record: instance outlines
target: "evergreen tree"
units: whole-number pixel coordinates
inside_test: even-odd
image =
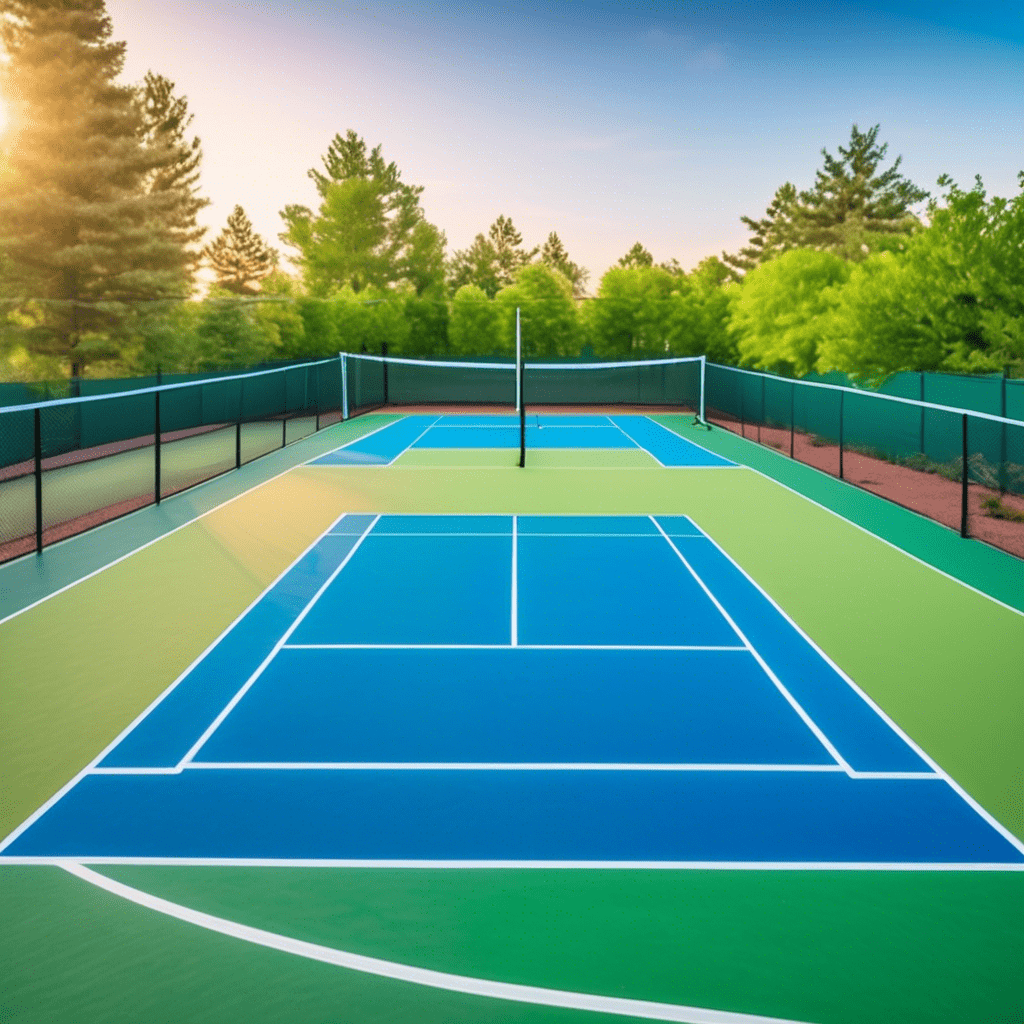
[[[102,0],[0,0],[0,39],[8,59],[0,68],[4,93],[13,99],[15,117],[0,208],[0,251],[5,257],[5,289],[10,297],[35,301],[39,323],[27,337],[31,351],[62,358],[76,375],[90,359],[108,358],[124,337],[130,302],[182,296],[186,287],[189,255],[165,228],[179,199],[173,190],[152,190],[151,183],[178,160],[179,151],[163,137],[146,144],[143,119],[134,88],[117,83],[124,61],[125,44],[111,41],[111,24]]]
[[[541,250],[540,256],[541,262],[563,274],[572,284],[574,297],[578,298],[583,296],[589,275],[586,270],[570,260],[567,252],[557,233],[551,232]]]
[[[148,147],[167,147],[174,151],[173,159],[153,171],[147,178],[146,187],[150,194],[161,194],[174,201],[168,205],[163,219],[167,237],[189,252],[189,277],[198,265],[202,254],[193,248],[201,241],[206,229],[197,225],[197,214],[210,203],[198,194],[199,170],[202,158],[201,140],[197,137],[187,139],[186,134],[193,120],[186,98],[174,95],[175,84],[165,77],[149,72],[137,92],[137,100],[142,110],[142,139]]]
[[[763,218],[756,220],[746,216],[740,218],[751,232],[750,242],[736,254],[723,253],[722,260],[731,268],[733,279],[739,279],[741,274],[753,269],[773,257],[800,245],[800,229],[797,221],[799,204],[797,190],[793,184],[786,182],[776,192]]]
[[[240,205],[236,205],[224,228],[216,239],[203,250],[203,254],[216,275],[217,285],[237,295],[255,295],[260,289],[260,283],[277,267],[278,253],[266,244],[262,237],[253,231],[251,223]]]
[[[630,250],[622,257],[618,261],[617,266],[625,268],[649,268],[653,266],[653,256],[640,242],[636,242]]]
[[[522,237],[510,218],[500,215],[488,230],[487,236],[478,234],[469,249],[455,252],[449,265],[449,287],[453,292],[465,285],[472,284],[480,288],[492,299],[500,289],[511,286],[518,270],[529,263],[537,254],[539,249],[526,250],[522,246]]]
[[[818,171],[813,189],[801,193],[799,213],[801,244],[807,247],[832,252],[846,259],[859,260],[869,253],[879,236],[910,235],[920,224],[909,208],[914,204],[927,198],[929,193],[913,184],[898,172],[902,156],[888,169],[879,173],[878,168],[885,156],[889,144],[877,145],[878,124],[866,132],[860,132],[854,123],[848,148],[839,147],[839,158],[833,157],[823,148],[824,168]]]
[[[385,164],[379,145],[367,154],[366,143],[351,129],[344,136],[336,135],[322,160],[324,170],[312,169],[308,172],[322,200],[317,214],[302,205],[287,205],[281,215],[287,226],[280,239],[299,251],[298,260],[310,289],[317,294],[328,294],[344,286],[356,292],[368,287],[386,288],[411,282],[419,293],[442,280],[441,261],[436,258],[437,246],[443,247],[443,235],[434,228],[432,237],[423,231],[424,215],[419,203],[422,187],[405,184],[395,163]],[[438,278],[424,279],[424,267]]]

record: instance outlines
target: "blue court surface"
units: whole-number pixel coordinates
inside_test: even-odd
[[[529,413],[526,422],[526,449],[638,449],[646,451],[662,465],[668,467],[722,467],[736,464],[682,438],[644,415],[553,415]],[[408,449],[520,449],[520,424],[518,415],[473,415],[409,415],[330,453],[313,460],[312,465],[389,465]]]
[[[0,861],[151,861],[376,864],[610,864],[662,866],[1021,866],[1024,856],[1002,830],[901,734],[691,519],[683,516],[346,515],[301,556],[157,702],[80,776],[5,841]],[[410,417],[395,423],[404,446],[413,434]],[[655,435],[630,422],[645,442]]]

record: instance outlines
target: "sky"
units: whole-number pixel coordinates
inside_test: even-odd
[[[980,174],[990,195],[1013,196],[1024,164],[1024,4],[987,1],[969,4],[932,0],[893,2],[571,2],[445,4],[298,0],[106,0],[116,39],[127,42],[125,80],[140,81],[149,69],[169,77],[187,98],[204,151],[202,190],[212,203],[202,216],[213,236],[241,203],[259,233],[279,248],[280,210],[288,203],[316,204],[308,168],[317,167],[333,136],[351,129],[399,167],[404,182],[422,186],[424,214],[447,235],[449,252],[466,247],[501,214],[510,217],[531,247],[556,230],[574,261],[589,269],[593,290],[605,270],[639,240],[660,261],[676,258],[687,270],[709,255],[736,250],[749,238],[740,216],[760,217],[781,183],[811,187],[825,148],[835,156],[855,124],[863,131],[877,124],[888,149],[885,167],[902,155],[901,172],[938,196],[937,178],[945,172],[965,188]]]

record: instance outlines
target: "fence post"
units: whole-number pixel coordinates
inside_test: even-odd
[[[761,425],[765,422],[766,408],[765,385],[765,378],[762,373],[760,380],[761,380],[761,410],[760,419],[758,425],[758,436],[757,434],[758,443],[761,443]]]
[[[922,405],[920,412],[920,451],[923,455],[925,451],[925,409]],[[922,404],[925,400],[925,375],[922,371],[919,375],[920,384],[919,389],[919,397]]]
[[[348,404],[347,365],[345,353],[339,353],[341,369],[341,403],[342,421],[349,419]]]
[[[791,381],[791,434],[790,457],[794,459],[795,423],[795,381]]]
[[[154,466],[155,475],[154,482],[155,503],[159,506],[161,499],[161,428],[160,405],[160,390],[156,390],[154,394],[155,398],[155,444],[154,453],[155,457]]]
[[[1007,426],[1005,422],[1001,424],[1001,438],[999,475],[999,489],[1001,497],[1007,491]],[[1010,370],[1010,366],[1005,364],[1001,384],[1001,410],[1000,415],[1005,418],[1006,413],[1007,380]]]
[[[839,478],[844,479],[844,402],[845,392],[840,390],[839,421]]]
[[[741,401],[740,419],[741,427],[741,436],[745,437],[745,381],[742,377],[740,381]]]
[[[383,400],[385,406],[389,401],[389,390],[388,365],[385,361],[383,364]],[[386,358],[388,353],[388,343],[384,341],[381,346],[381,355]]]
[[[961,524],[961,537],[968,538],[968,502],[969,498],[968,483],[969,473],[968,450],[968,416],[965,412],[962,417],[962,497]]]
[[[319,433],[320,427],[320,411],[319,407],[320,391],[320,365],[318,362],[315,367],[314,388],[315,416],[315,431]]]
[[[42,471],[41,410],[37,407],[34,411],[34,461],[35,483],[35,512],[36,546],[37,554],[41,554],[43,547],[42,491]]]

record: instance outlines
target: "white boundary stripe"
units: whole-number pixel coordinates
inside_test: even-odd
[[[518,643],[518,544],[517,528],[518,516],[514,515],[512,519],[512,551],[511,574],[511,646],[516,647]]]
[[[346,516],[344,512],[272,581],[172,683],[161,693],[98,754],[92,761],[44,803],[13,831],[0,842],[0,853],[86,776],[92,772],[107,755],[178,687],[205,658],[283,578],[303,558],[322,540],[326,533]],[[166,769],[152,771],[161,774],[168,773]]]
[[[514,645],[506,644],[335,644],[285,644],[281,649],[290,650],[481,650],[511,650]],[[749,653],[749,647],[740,646],[708,645],[673,646],[669,645],[559,645],[515,644],[517,650],[578,650],[675,651],[705,651]]]
[[[695,468],[715,470],[723,469],[740,468],[738,464],[692,440],[681,435],[655,420],[650,415],[646,414],[642,417],[655,426],[663,430],[667,433],[697,448],[725,461],[728,465],[710,466],[696,466],[688,468]]]
[[[668,468],[656,455],[640,443],[622,427],[618,424],[611,420],[609,415],[609,419],[615,427],[639,449],[647,453],[653,459],[657,462],[659,467]]]
[[[384,465],[388,467],[392,466],[400,457],[413,448],[415,444],[429,432],[440,420],[443,416],[439,415],[412,441],[401,451],[397,454],[388,462]]]
[[[368,771],[372,770],[405,771],[609,771],[623,772],[646,771],[685,772],[826,772],[843,773],[842,766],[825,764],[722,764],[676,763],[529,762],[459,763],[431,762],[294,762],[193,762],[183,767],[192,770],[235,770]],[[132,774],[130,769],[103,770],[98,768],[93,774]],[[904,773],[896,778],[940,778],[933,775],[912,775]],[[173,774],[162,770],[162,774]],[[888,776],[874,775],[875,778]]]
[[[305,860],[282,858],[125,857],[113,856],[0,856],[0,865],[41,865],[65,867],[70,864],[197,866],[303,867],[324,868],[472,869],[647,870],[868,871],[941,871],[1024,872],[1024,862],[894,862],[879,861],[845,862],[809,861],[778,862],[722,861],[584,861],[448,860],[340,859],[320,858]]]
[[[737,468],[753,473],[782,488],[907,557],[957,584],[1015,614],[1024,617],[1024,610],[1016,608],[958,578],[917,556],[833,509],[821,503],[779,480],[749,465],[737,465]],[[898,506],[904,510],[933,525],[941,525],[913,510]],[[790,460],[780,453],[769,448],[765,450],[772,453],[789,464]],[[803,467],[822,473],[815,467],[800,463]],[[858,488],[854,488],[859,494],[867,493]],[[854,487],[845,481],[835,481]],[[752,444],[756,442],[740,438]],[[822,474],[830,479],[836,480],[826,474]],[[758,451],[764,446],[758,445]],[[883,497],[879,501],[887,501]]]
[[[300,465],[309,467],[319,459],[343,450],[365,439],[401,422],[407,417],[401,414],[389,413],[378,413],[382,415],[392,415],[397,417],[390,422],[363,434],[346,443],[328,451],[312,457]],[[353,468],[348,463],[341,467],[335,467],[329,466],[313,468]],[[351,419],[343,422],[351,422]],[[385,464],[374,464],[380,466]],[[355,466],[360,464],[351,464]]]
[[[848,775],[852,769],[821,729],[816,724],[783,684],[732,618],[662,528],[653,515],[650,517],[675,553],[758,663],[775,686],[829,753]]]
[[[288,639],[302,622],[319,599],[353,557],[381,517],[377,515],[366,528],[341,562],[320,587],[259,666],[179,762],[179,767],[189,763],[271,663]]]
[[[573,1009],[689,1024],[800,1024],[776,1018],[640,1000],[589,994],[479,979],[411,966],[344,951],[274,933],[211,915],[173,903],[108,878],[79,864],[65,863],[61,867],[81,880],[143,907],[202,928],[264,947],[359,972],[458,993],[513,1002]]]
[[[0,626],[22,614],[88,580],[143,550],[204,518],[294,470],[307,465],[322,455],[317,455],[308,460],[289,467],[263,481],[256,484],[169,530],[81,577],[26,606],[0,619]],[[164,504],[182,495],[190,494],[199,488],[217,482],[221,482],[224,474],[202,482],[187,490],[170,496],[164,500]],[[122,523],[126,516],[99,525],[87,531],[90,535],[100,529]],[[79,538],[79,534],[48,545],[48,549],[61,544],[66,544]],[[128,515],[134,515],[153,511],[153,506],[147,506]],[[348,445],[378,431],[374,430],[361,435]],[[322,429],[321,433],[332,428],[327,427]],[[296,444],[309,438],[301,438]],[[36,556],[31,553],[24,558]]]
[[[890,728],[904,742],[972,807],[980,815],[1019,851],[1024,854],[1024,843],[999,822],[972,797],[902,729],[898,726],[870,696],[830,658],[827,654],[778,604],[715,540],[705,533],[705,538],[759,591],[789,624],[832,669]],[[873,778],[873,772],[852,772],[855,777]]]

